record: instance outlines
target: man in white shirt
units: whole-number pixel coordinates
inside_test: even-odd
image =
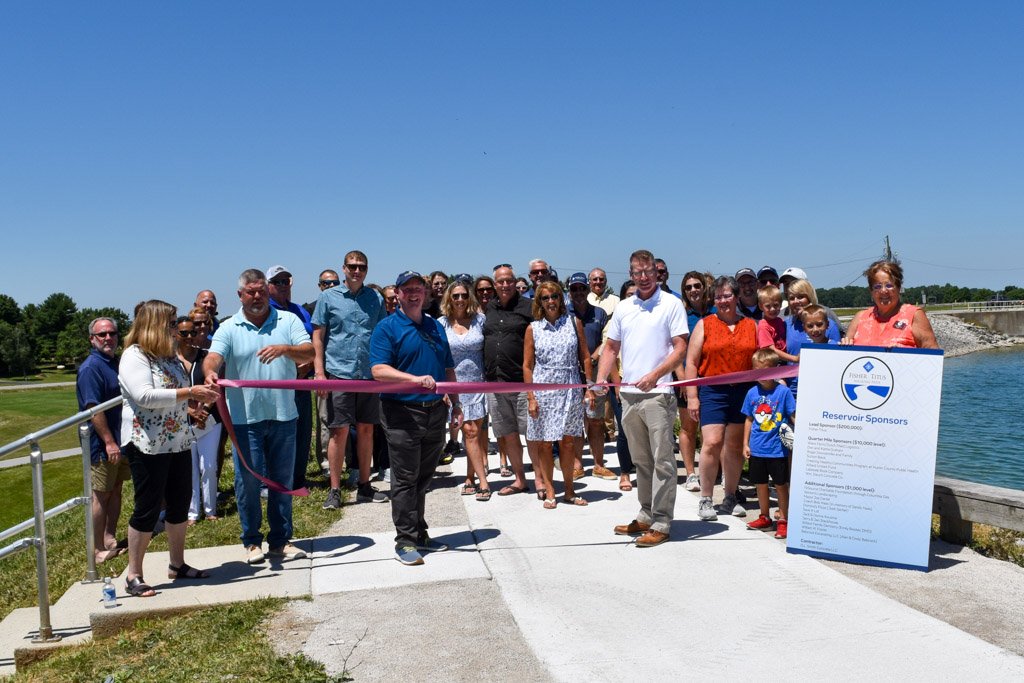
[[[640,511],[632,522],[614,527],[615,534],[637,536],[637,547],[652,547],[669,540],[676,493],[677,471],[673,447],[677,403],[671,387],[657,385],[672,381],[672,372],[682,363],[689,333],[686,314],[681,299],[660,289],[654,255],[646,250],[637,250],[630,256],[630,277],[637,285],[636,294],[620,302],[608,324],[607,341],[600,360],[596,381],[604,384],[621,353],[623,385],[620,394],[622,402],[622,424],[629,442],[631,455],[636,467]]]

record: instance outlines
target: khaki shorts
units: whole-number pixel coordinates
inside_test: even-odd
[[[511,393],[487,394],[487,406],[491,421],[491,429],[497,438],[500,438],[514,434],[526,435],[527,421],[527,401],[525,392]]]
[[[127,459],[123,455],[116,464],[105,460],[98,464],[91,464],[91,482],[93,491],[102,492],[111,492],[118,483],[130,479],[131,473]]]

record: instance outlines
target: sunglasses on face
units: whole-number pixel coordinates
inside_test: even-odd
[[[554,301],[558,301],[561,297],[556,294],[549,294],[547,295],[543,295],[539,297],[540,301],[545,302]]]
[[[587,292],[588,290],[585,286],[579,285],[581,286],[576,286],[570,287],[570,292],[578,293],[583,292]]]
[[[485,294],[494,293],[495,291],[494,287],[484,287],[480,288],[477,288],[476,291],[477,294]]]
[[[688,285],[684,285],[684,291],[701,290],[703,289],[703,285],[699,284],[690,284]]]
[[[530,271],[530,275],[545,275],[549,272],[548,269],[535,269]]]
[[[468,300],[469,294],[464,292],[462,293],[453,293],[450,297],[454,300]]]
[[[291,282],[291,278],[275,278],[277,279],[269,280],[270,284],[277,286],[288,286]]]
[[[104,331],[102,332],[98,332],[92,333],[92,336],[105,338],[108,337],[114,337],[118,336],[118,331]]]
[[[662,269],[658,268],[660,269],[656,269],[656,273],[659,275],[667,275],[668,271],[666,269]]]
[[[182,337],[191,337],[198,336],[199,332],[192,330],[179,330],[178,335]]]
[[[340,285],[340,280],[334,279],[330,280],[320,280],[319,283],[320,286],[332,287]]]
[[[352,263],[354,264],[345,264],[345,269],[356,272],[363,272],[367,271],[367,264]]]

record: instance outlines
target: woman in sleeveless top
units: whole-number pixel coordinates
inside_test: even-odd
[[[841,343],[849,345],[867,346],[919,348],[939,348],[934,332],[924,311],[911,304],[901,302],[903,275],[902,269],[898,262],[881,260],[871,264],[865,272],[871,293],[873,306],[857,314],[850,325],[846,336]]]
[[[700,519],[710,521],[718,518],[711,501],[720,466],[724,475],[725,498],[718,509],[725,514],[745,516],[745,509],[738,503],[736,494],[743,463],[742,441],[745,418],[742,412],[743,399],[751,383],[696,386],[686,386],[687,408],[692,419],[700,421],[702,440],[700,463],[700,498],[698,512]],[[713,287],[716,312],[701,319],[691,333],[685,369],[685,379],[707,377],[749,370],[752,366],[752,355],[757,348],[756,325],[752,319],[740,315],[737,304],[738,283],[731,276],[721,276],[715,280]]]

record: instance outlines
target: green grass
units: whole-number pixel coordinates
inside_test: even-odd
[[[71,584],[84,578],[86,569],[84,526],[84,508],[80,507],[47,521],[49,584],[52,604],[62,595]],[[0,620],[15,609],[37,605],[35,551],[27,550],[0,560]],[[327,484],[316,463],[311,459],[308,471],[310,497],[295,499],[293,507],[294,538],[318,536],[339,519],[338,511],[321,509],[327,490]],[[241,531],[233,495],[218,509],[222,519],[216,522],[202,521],[187,531],[186,548],[206,547],[238,544],[240,560],[242,549],[239,538]],[[32,515],[29,466],[0,470],[0,481],[9,503],[0,508],[0,528],[8,528]],[[67,458],[44,464],[44,485],[47,508],[81,494],[82,480],[80,459]],[[133,489],[130,480],[124,487],[124,504],[118,528],[118,537],[123,539],[132,508]],[[118,575],[127,565],[127,556],[123,555],[97,567],[102,575]],[[226,460],[221,481],[221,489],[230,489],[233,481],[233,468],[230,457]],[[158,534],[151,543],[150,551],[167,550],[166,535]],[[31,536],[30,530],[20,537]],[[14,537],[3,544],[14,542]]]
[[[70,682],[121,681],[162,683],[166,681],[331,681],[352,680],[346,677],[327,677],[323,665],[301,654],[280,656],[275,653],[267,636],[267,619],[285,602],[279,599],[263,598],[254,601],[210,608],[171,618],[142,620],[120,636],[64,650],[18,674],[13,680],[31,682],[66,681]]]
[[[27,385],[58,382],[75,382],[77,373],[73,370],[58,370],[54,368],[41,369],[38,373],[29,375],[24,378],[20,376],[16,376],[0,378],[0,385]]]
[[[78,413],[78,406],[74,387],[64,388],[44,388],[14,391],[0,391],[0,445],[7,444]],[[41,441],[40,446],[46,451],[60,450],[79,446],[77,428],[68,428]],[[5,457],[10,458],[28,455],[28,448],[24,448]]]

